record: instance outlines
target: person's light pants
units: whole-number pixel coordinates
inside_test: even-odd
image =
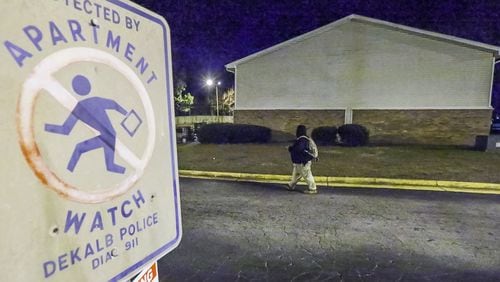
[[[307,189],[312,190],[316,190],[316,186],[313,175],[312,176],[311,165],[311,161],[310,161],[305,164],[293,164],[293,168],[291,181],[289,183],[290,187],[294,188],[295,186],[301,178],[304,178],[309,188]]]

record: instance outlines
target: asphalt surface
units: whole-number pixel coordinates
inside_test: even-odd
[[[181,179],[181,205],[183,225],[183,238],[178,248],[158,261],[160,281],[500,281],[500,196],[437,192],[372,189],[319,188],[319,195],[310,195],[286,191],[282,185]]]

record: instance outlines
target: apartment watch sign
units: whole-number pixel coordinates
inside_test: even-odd
[[[67,281],[75,279],[91,281],[126,279],[177,246],[181,236],[181,230],[174,123],[169,29],[163,18],[128,1],[115,0],[101,1],[63,0],[26,1],[8,0],[0,4],[3,11],[9,11],[0,21],[1,40],[0,55],[2,62],[0,81],[5,90],[2,99],[0,115],[5,125],[1,129],[4,154],[0,170],[5,183],[1,193],[1,222],[12,229],[2,234],[0,265],[8,277],[12,272],[12,280],[35,281],[42,280]]]

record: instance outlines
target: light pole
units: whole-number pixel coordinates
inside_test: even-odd
[[[216,84],[212,79],[207,79],[206,81],[206,85],[210,87],[215,84],[216,103],[216,116],[218,121],[219,113],[219,105],[218,90],[218,86],[222,85],[221,84],[221,82],[219,80]]]

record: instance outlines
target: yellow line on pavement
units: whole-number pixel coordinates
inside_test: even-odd
[[[489,194],[500,194],[500,184],[492,183],[461,182],[453,181],[429,180],[401,179],[379,178],[349,177],[337,177],[315,176],[315,180],[318,186],[322,186],[340,188],[349,188],[353,187],[368,188],[396,189],[409,190],[425,190],[430,191],[453,192]],[[272,183],[277,183],[284,184],[291,180],[289,175],[258,174],[246,173],[216,172],[208,171],[180,170],[179,177],[206,179],[213,179],[237,181]]]

